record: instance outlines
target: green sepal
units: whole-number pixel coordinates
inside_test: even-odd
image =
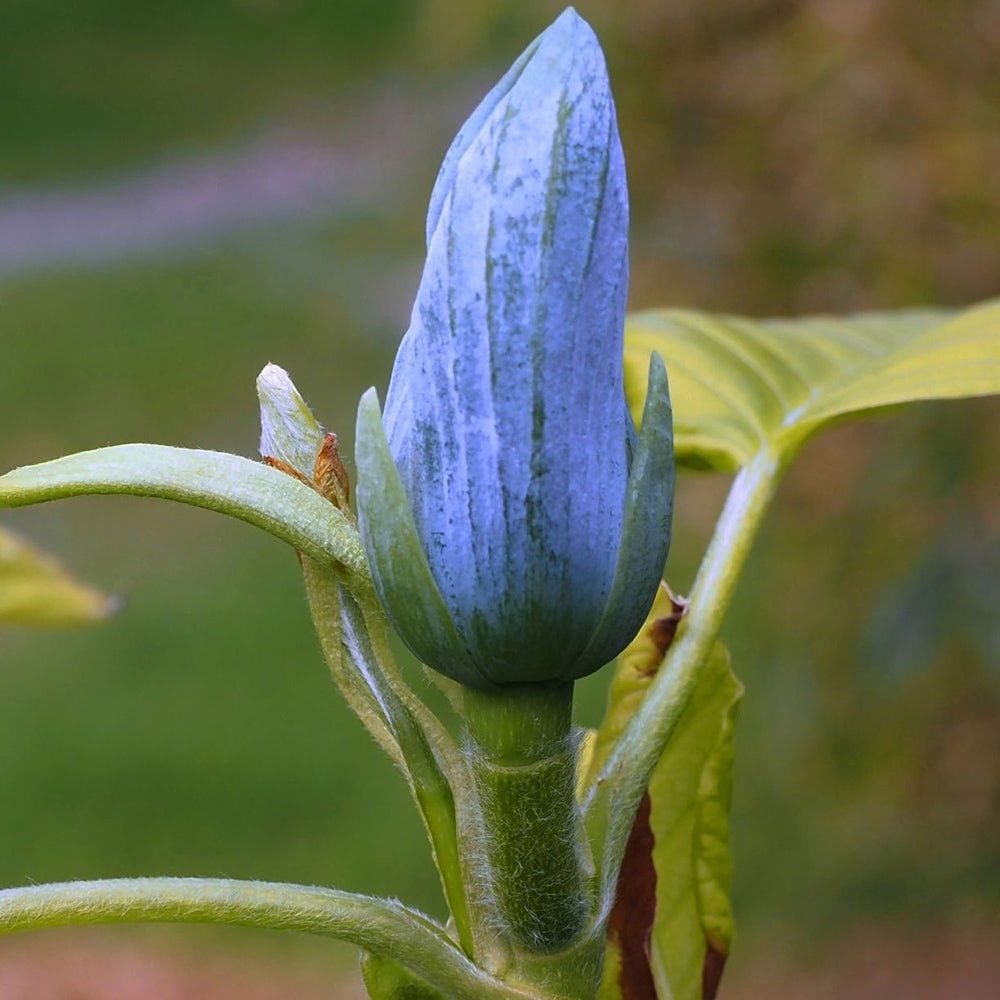
[[[360,528],[368,554],[375,588],[390,620],[405,643],[421,661],[452,678],[473,687],[492,688],[492,684],[476,670],[456,628],[431,570],[417,531],[411,507],[397,467],[389,450],[376,391],[372,387],[362,396],[358,410],[356,439],[357,501]]]
[[[658,562],[657,573],[662,573],[670,542],[675,477],[673,455],[672,415],[667,371],[661,356],[654,351],[649,358],[646,393],[640,431],[633,456],[627,489],[621,539],[615,573],[605,610],[580,660],[588,673],[612,659],[620,649],[623,616],[635,618],[627,633],[635,635],[650,607],[628,607],[647,584],[651,560]]]

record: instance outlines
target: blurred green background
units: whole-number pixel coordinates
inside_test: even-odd
[[[441,0],[217,0],[136,4],[127,0],[3,0],[0,8],[0,467],[109,443],[142,440],[256,453],[255,374],[270,359],[283,365],[350,454],[355,400],[370,383],[384,387],[420,272],[423,214],[439,160],[458,124],[505,65],[560,9],[559,4]],[[917,408],[877,424],[842,426],[811,444],[788,478],[756,549],[725,632],[748,690],[739,736],[735,812],[736,900],[741,932],[731,982],[762,955],[820,964],[831,942],[864,926],[888,936],[919,926],[1000,926],[1000,645],[996,485],[999,406],[978,401]],[[395,895],[439,913],[436,880],[402,782],[337,698],[312,637],[293,554],[250,528],[179,507],[114,497],[9,513],[2,521],[63,556],[79,574],[128,599],[124,613],[105,627],[56,633],[0,631],[0,885],[118,874],[183,873],[289,879]],[[633,208],[633,308],[672,304],[770,315],[969,302],[996,294],[1000,269],[1000,21],[991,0],[704,0],[595,0],[577,5],[605,42],[628,160]],[[688,587],[727,486],[721,476],[682,479],[669,577],[676,589]],[[599,718],[606,674],[582,685],[580,721]],[[224,947],[287,947],[271,938],[222,936]]]

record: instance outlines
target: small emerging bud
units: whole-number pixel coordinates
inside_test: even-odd
[[[337,435],[325,433],[285,370],[274,364],[268,364],[259,375],[257,382],[261,416],[260,452],[265,463],[290,475],[314,489],[345,513],[349,514],[350,482],[339,453]]]
[[[269,362],[257,378],[257,389],[260,402],[261,426],[260,453],[265,458],[275,459],[292,469],[311,484],[318,455],[324,443],[324,431],[285,370]]]

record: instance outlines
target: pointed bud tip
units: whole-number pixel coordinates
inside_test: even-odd
[[[562,29],[578,30],[582,29],[593,35],[592,29],[587,21],[577,12],[576,8],[572,6],[568,6],[563,11],[552,23],[549,30],[558,27]]]
[[[377,389],[372,385],[361,396],[359,402],[359,411],[364,410],[366,415],[375,412],[381,415],[381,406]]]
[[[274,363],[268,362],[259,374],[256,383],[259,394],[268,391],[282,390],[296,392],[295,388],[287,371]]]
[[[585,47],[601,48],[596,34],[591,25],[572,7],[567,7],[541,34],[537,40],[539,50],[558,45],[558,51],[566,57],[572,57]]]
[[[599,40],[590,25],[570,5],[531,42],[463,124],[447,153],[431,194],[426,227],[426,240],[429,247],[448,194],[454,182],[459,162],[488,121],[509,98],[518,86],[528,67],[541,57],[541,65],[546,66],[550,77],[547,88],[556,85],[572,71],[571,67],[581,54],[604,67],[604,59]]]

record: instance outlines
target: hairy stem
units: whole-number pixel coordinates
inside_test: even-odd
[[[495,692],[466,689],[462,698],[473,771],[482,803],[484,850],[489,868],[490,888],[509,933],[519,947],[532,952],[550,953],[562,949],[581,934],[591,907],[582,858],[580,818],[575,801],[575,752],[571,722],[573,684],[554,689],[533,685],[509,685]]]
[[[347,702],[405,774],[425,824],[444,891],[462,948],[471,956],[477,954],[464,883],[453,784],[460,782],[465,764],[444,727],[406,685],[396,669],[388,645],[385,621],[380,609],[367,607],[343,586],[334,571],[303,558],[303,568],[308,601],[322,649],[335,680]]]
[[[508,1000],[538,996],[500,983],[472,964],[435,923],[398,903],[329,889],[274,883],[188,878],[152,878],[74,882],[0,890],[0,934],[37,928],[127,922],[179,922],[223,924],[305,932],[351,942],[375,954],[387,955],[432,987],[454,1000]]]
[[[691,592],[688,612],[663,663],[640,706],[623,731],[585,802],[586,825],[601,868],[601,918],[605,918],[612,902],[617,874],[633,819],[655,768],[693,691],[699,671],[717,637],[736,584],[779,477],[780,461],[765,449],[736,476]]]
[[[163,498],[226,514],[266,530],[319,562],[340,568],[350,585],[371,588],[367,565],[359,536],[344,514],[308,486],[266,465],[226,453],[144,444],[126,444],[74,454],[41,464],[17,468],[0,477],[0,507],[17,507],[80,495],[117,494]]]

